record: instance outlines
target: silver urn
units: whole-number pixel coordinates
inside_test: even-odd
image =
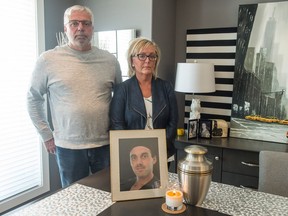
[[[212,174],[213,167],[212,162],[206,159],[205,154],[207,153],[207,149],[204,147],[196,145],[186,146],[184,150],[187,154],[186,157],[178,162],[177,169],[180,186],[183,193],[183,196],[186,203],[192,205],[200,205],[204,200],[206,196],[210,186]]]

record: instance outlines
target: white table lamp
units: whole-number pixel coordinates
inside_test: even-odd
[[[206,93],[215,92],[215,82],[214,65],[210,63],[200,63],[197,62],[193,63],[177,63],[177,69],[175,85],[175,91],[179,92],[188,93]],[[190,119],[200,119],[200,111],[201,107],[200,104],[200,100],[193,97],[192,96],[190,116]]]

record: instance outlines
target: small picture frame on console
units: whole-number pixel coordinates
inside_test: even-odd
[[[198,120],[196,119],[189,119],[188,122],[187,130],[187,134],[188,140],[190,139],[197,138],[198,126]]]
[[[212,120],[205,119],[201,119],[199,120],[198,129],[198,137],[202,138],[209,139],[212,137]]]

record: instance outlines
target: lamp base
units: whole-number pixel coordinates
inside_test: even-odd
[[[190,119],[200,119],[200,108],[201,110],[200,100],[198,99],[192,98],[191,104],[190,109],[191,107],[190,115]]]

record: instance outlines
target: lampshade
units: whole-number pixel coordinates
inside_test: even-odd
[[[215,82],[214,65],[210,63],[178,63],[177,66],[177,70],[175,86],[175,91],[179,92],[192,93],[204,93],[215,92]]]

